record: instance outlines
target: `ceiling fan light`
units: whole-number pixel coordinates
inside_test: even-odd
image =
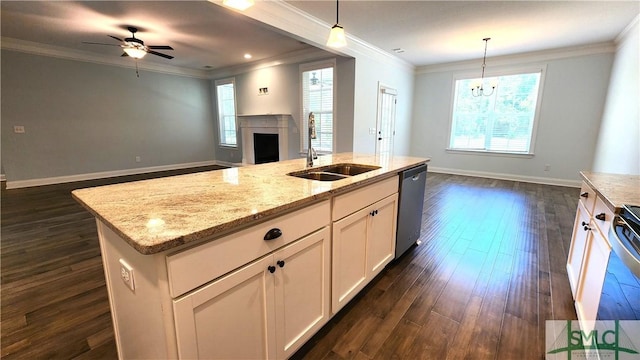
[[[250,7],[254,5],[254,0],[223,0],[223,5],[242,11],[243,11]]]
[[[336,23],[332,28],[330,32],[328,40],[326,44],[327,46],[336,48],[343,47],[347,45],[344,31],[343,27]]]
[[[146,54],[146,52],[145,50],[133,47],[131,48],[124,48],[124,52],[129,56],[135,59],[139,59],[143,58]]]

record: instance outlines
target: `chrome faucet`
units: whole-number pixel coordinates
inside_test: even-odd
[[[316,139],[315,118],[314,114],[310,111],[308,119],[308,141],[307,164],[308,168],[313,166],[313,160],[317,158],[317,153],[313,148],[311,142],[312,139]]]

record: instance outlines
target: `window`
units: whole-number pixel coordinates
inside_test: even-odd
[[[235,98],[235,83],[234,79],[224,79],[215,82],[216,87],[217,101],[220,145],[223,146],[237,147],[236,107]]]
[[[540,92],[542,70],[531,72],[498,76],[484,79],[485,84],[497,83],[498,85],[491,96],[473,97],[471,90],[472,84],[480,79],[460,79],[455,81],[455,90],[450,138],[449,150],[455,150],[506,153],[517,154],[532,154],[532,146]]]
[[[301,130],[301,151],[306,151],[308,139],[308,123],[309,113],[313,111],[316,127],[316,139],[312,139],[312,146],[317,152],[324,153],[333,153],[334,104],[334,69],[335,65],[332,61],[323,63],[307,64],[301,66],[301,76],[302,108],[301,121],[302,125]]]

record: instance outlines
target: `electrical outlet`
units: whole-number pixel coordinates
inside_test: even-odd
[[[14,133],[23,134],[25,133],[25,129],[24,126],[20,126],[16,125],[15,127],[14,125]]]
[[[369,135],[375,135],[376,133],[376,129],[374,128],[369,128]]]
[[[140,156],[136,156],[135,158],[135,162],[138,163],[142,162],[141,161],[141,157]]]
[[[134,273],[134,269],[127,263],[122,259],[118,259],[121,266],[121,278],[125,284],[126,285],[128,286],[130,290],[135,291]]]

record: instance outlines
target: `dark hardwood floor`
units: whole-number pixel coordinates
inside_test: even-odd
[[[565,268],[566,258],[579,189],[431,173],[427,177],[421,244],[393,263],[294,356],[307,359],[544,359],[544,328],[546,319],[576,319]],[[1,251],[1,354],[3,359],[108,359],[117,357],[94,218],[71,198],[70,191],[76,188],[182,173],[178,171],[166,173],[11,190],[2,189]]]

